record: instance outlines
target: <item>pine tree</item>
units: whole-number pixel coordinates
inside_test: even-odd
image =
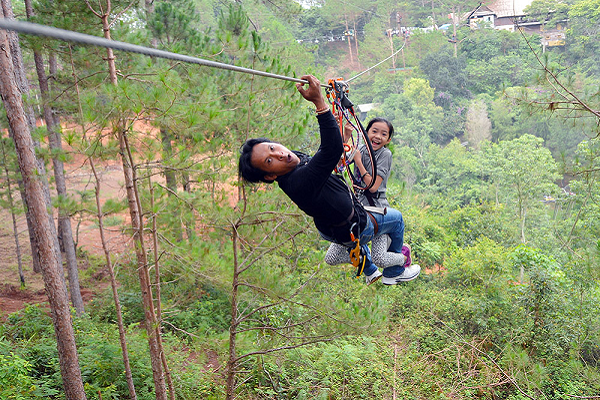
[[[34,60],[43,104],[42,105],[48,133],[49,146],[52,154],[52,158],[56,189],[58,196],[57,200],[58,208],[58,223],[59,237],[62,238],[62,242],[65,254],[69,281],[69,289],[72,303],[76,310],[78,317],[84,313],[84,305],[80,290],[78,268],[75,245],[73,239],[71,224],[70,218],[65,204],[68,200],[64,167],[60,132],[60,127],[57,123],[54,110],[49,102],[50,98],[48,80],[44,65],[43,57],[39,49],[34,49]],[[30,0],[25,0],[27,16],[29,19],[34,15]]]
[[[0,195],[0,207],[8,210],[11,215],[13,229],[13,233],[15,241],[17,262],[21,288],[24,288],[26,284],[23,270],[22,257],[16,218],[19,214],[23,212],[23,208],[18,206],[15,201],[15,192],[19,189],[14,185],[21,179],[18,173],[18,167],[14,147],[14,143],[8,138],[0,137],[0,164],[3,170],[0,179],[1,184]]]
[[[52,314],[56,337],[62,378],[66,398],[70,400],[81,399],[86,399],[78,358],[74,335],[62,272],[56,231],[52,221],[48,216],[47,205],[45,201],[44,184],[45,172],[39,168],[35,154],[34,145],[26,118],[21,96],[14,77],[13,61],[11,57],[11,49],[6,32],[0,29],[0,43],[6,51],[0,52],[0,91],[13,133],[22,177],[24,182],[25,194],[27,198],[37,239],[40,263]],[[2,0],[3,11],[1,17],[10,17],[6,13],[6,0]]]

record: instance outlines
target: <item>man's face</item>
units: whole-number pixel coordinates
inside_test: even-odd
[[[273,180],[292,171],[298,164],[300,160],[295,154],[284,146],[280,144],[272,142],[264,142],[255,145],[252,150],[251,161],[252,166],[266,172],[265,179],[269,180]]]

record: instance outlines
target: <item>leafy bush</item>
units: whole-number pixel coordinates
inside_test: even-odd
[[[78,334],[77,339],[78,350],[82,376],[87,394],[89,399],[96,399],[101,395],[103,399],[117,399],[126,398],[130,395],[125,377],[123,361],[117,326],[82,318],[75,321]],[[131,331],[127,336],[128,353],[135,387],[139,399],[152,399],[154,391],[151,367],[148,352],[147,342],[143,331]]]
[[[461,247],[473,245],[479,238],[486,237],[496,242],[505,246],[515,245],[511,226],[512,222],[506,218],[506,214],[502,205],[497,205],[488,202],[481,204],[472,204],[452,210],[442,222],[447,231],[453,236],[457,246]]]
[[[450,253],[453,246],[447,233],[440,225],[438,218],[430,212],[427,207],[423,208],[411,204],[411,207],[404,207],[403,214],[406,228],[404,242],[410,244],[412,248],[413,260],[423,268],[427,267],[431,268],[438,264],[442,264],[445,257]]]
[[[167,317],[168,324],[164,327],[176,334],[180,334],[181,330],[192,332],[198,335],[208,335],[221,332],[228,329],[231,316],[230,303],[224,292],[219,292],[214,290],[203,295],[197,300]]]
[[[40,305],[26,305],[24,309],[9,315],[9,316],[3,330],[5,335],[15,340],[28,340],[35,336],[40,336],[52,335],[54,331],[50,316],[42,309]]]
[[[35,394],[35,387],[32,379],[30,375],[31,369],[31,364],[27,361],[11,352],[8,357],[0,354],[0,365],[3,365],[0,369],[0,398],[5,399],[12,399],[16,400],[36,398]]]
[[[374,398],[383,398],[390,395],[390,383],[386,371],[389,367],[384,360],[389,358],[389,354],[381,349],[371,338],[363,337],[350,337],[331,343],[321,343],[313,346],[300,348],[288,354],[282,366],[270,365],[270,373],[258,362],[255,370],[256,382],[255,388],[281,388],[276,395],[288,395],[298,399],[319,398],[361,399]]]
[[[145,320],[141,293],[138,291],[131,291],[121,290],[119,293],[119,302],[121,306],[121,311],[124,325],[129,325],[138,323]],[[109,287],[103,294],[93,299],[87,307],[87,312],[95,317],[98,321],[112,323],[116,322],[117,318],[116,310],[114,305],[112,292]]]
[[[448,281],[460,286],[477,287],[486,290],[502,285],[512,275],[512,268],[509,267],[507,252],[504,247],[485,237],[480,237],[472,246],[462,249],[457,249],[446,261],[445,266],[448,271]]]
[[[176,374],[173,374],[174,385],[175,385],[176,398],[186,400],[206,399],[207,400],[219,400],[224,398],[223,382],[220,379],[219,375],[215,372],[205,370],[203,365],[189,360],[182,360],[180,364],[185,368],[178,369]],[[176,365],[174,361],[172,364]]]

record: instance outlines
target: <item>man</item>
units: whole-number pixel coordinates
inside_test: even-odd
[[[304,84],[296,84],[298,90],[303,97],[314,104],[320,128],[321,145],[313,157],[287,149],[284,145],[262,138],[250,139],[242,146],[239,164],[239,174],[246,181],[271,183],[276,180],[279,186],[298,207],[313,218],[315,225],[324,239],[344,245],[349,248],[354,247],[350,233],[359,238],[367,257],[367,261],[364,272],[367,283],[372,283],[381,278],[384,284],[391,285],[416,278],[420,272],[419,265],[411,265],[405,268],[403,263],[385,268],[382,274],[372,262],[366,245],[375,235],[388,234],[391,240],[389,252],[401,253],[404,231],[404,223],[400,212],[390,208],[386,214],[368,213],[364,208],[353,196],[349,188],[340,177],[332,173],[343,152],[343,144],[337,123],[322,94],[319,80],[310,74],[301,78],[308,81],[308,88],[304,89]]]

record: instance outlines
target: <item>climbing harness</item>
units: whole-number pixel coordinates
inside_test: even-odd
[[[349,88],[347,83],[340,78],[329,80],[326,90],[327,97],[331,104],[332,112],[337,120],[344,145],[344,153],[335,171],[340,174],[348,170],[348,166],[353,162],[354,155],[361,144],[365,144],[367,153],[370,159],[372,168],[369,174],[374,178],[377,174],[376,162],[373,155],[373,149],[367,134],[360,120],[354,110],[354,105],[348,97]],[[369,185],[365,186],[360,176],[356,176],[348,171],[348,174],[352,180],[354,191],[362,191],[370,189],[374,183],[374,179],[372,179]],[[347,144],[344,135],[344,129],[346,124],[350,126],[355,133],[356,131],[356,137],[352,136]]]
[[[373,149],[367,134],[360,120],[354,110],[354,106],[348,97],[349,85],[343,79],[329,79],[326,94],[331,106],[331,110],[338,123],[344,146],[344,151],[337,166],[335,171],[347,185],[352,204],[360,204],[355,193],[369,190],[376,179],[372,179],[370,184],[365,186],[360,176],[355,176],[349,168],[360,145],[364,144],[368,156],[371,162],[371,176],[376,177],[376,161],[373,155]],[[356,271],[357,279],[363,273],[367,257],[362,250],[360,242],[360,221],[350,224],[350,237],[353,244],[349,251],[350,260]],[[356,134],[346,139],[344,132],[348,125]],[[351,185],[343,177],[344,171],[350,177]],[[357,235],[353,234],[356,227]],[[373,219],[372,214],[366,213]]]

